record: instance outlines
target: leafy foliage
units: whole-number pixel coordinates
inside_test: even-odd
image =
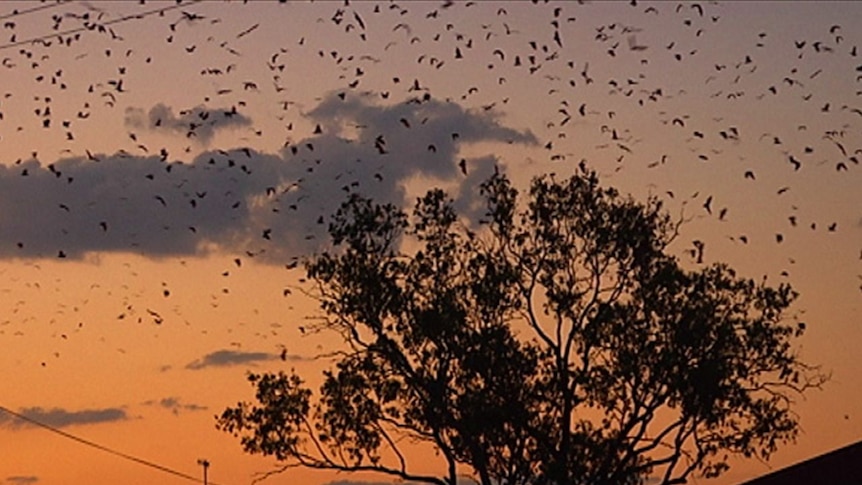
[[[465,469],[482,484],[637,484],[658,475],[664,484],[682,483],[693,473],[710,477],[726,472],[729,453],[766,458],[798,432],[792,397],[823,383],[826,377],[799,360],[790,343],[804,330],[785,315],[797,295],[786,283],[775,288],[740,277],[723,263],[687,270],[667,251],[679,229],[654,198],[642,204],[599,185],[596,174],[585,170],[563,182],[550,176],[534,179],[525,206],[506,177],[497,173],[482,185],[488,214],[475,231],[463,224],[443,190],[433,190],[418,201],[411,217],[395,207],[352,195],[335,215],[329,229],[334,249],[311,258],[305,265],[325,317],[320,329],[340,333],[346,345],[315,395],[296,374],[250,375],[258,404],[241,403],[220,415],[217,426],[240,437],[245,451],[273,456],[287,467],[299,466],[346,471],[375,471],[408,480],[453,485]],[[403,438],[432,446],[443,458],[447,469],[439,476],[412,475],[399,444]]]

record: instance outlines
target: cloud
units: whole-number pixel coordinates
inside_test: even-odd
[[[142,108],[127,108],[125,122],[128,127],[135,129],[146,129],[152,131],[176,134],[197,140],[204,145],[209,145],[218,129],[251,127],[252,123],[251,119],[237,111],[235,107],[224,110],[213,110],[200,105],[190,109],[180,111],[179,116],[175,116],[171,107],[159,103],[150,108],[146,114]]]
[[[129,419],[124,409],[118,408],[91,409],[76,411],[70,411],[59,408],[54,408],[47,410],[39,407],[23,408],[17,412],[25,417],[39,423],[56,428],[62,428],[70,426],[122,421]],[[4,413],[0,417],[0,427],[15,429],[27,426],[36,426],[28,422]]]
[[[132,252],[151,257],[205,255],[217,251],[251,255],[267,263],[280,264],[319,248],[325,239],[326,220],[350,192],[359,192],[378,201],[409,205],[408,185],[417,179],[429,179],[455,187],[458,205],[473,208],[477,194],[476,185],[490,174],[498,160],[491,154],[461,161],[460,149],[467,144],[490,142],[536,144],[535,136],[502,126],[492,113],[469,111],[454,103],[434,100],[383,106],[348,97],[344,100],[331,94],[307,115],[312,122],[321,125],[320,132],[284,147],[280,153],[263,153],[247,148],[209,150],[188,161],[173,160],[171,155],[134,156],[124,152],[63,159],[45,166],[33,159],[14,166],[0,166],[0,258],[51,258],[82,259],[95,252]]]
[[[497,114],[491,111],[470,111],[455,103],[434,100],[409,102],[385,106],[371,105],[358,98],[341,99],[330,95],[308,114],[310,119],[321,125],[323,133],[320,138],[333,141],[325,144],[327,160],[342,160],[340,164],[313,167],[320,176],[315,178],[321,192],[334,195],[325,207],[331,214],[344,197],[337,192],[343,185],[326,182],[349,172],[360,191],[371,188],[365,195],[372,195],[375,200],[403,205],[407,202],[405,184],[416,177],[430,178],[438,182],[456,182],[459,188],[455,192],[457,204],[462,208],[472,207],[478,194],[477,185],[490,176],[498,162],[497,157],[491,154],[476,158],[461,157],[461,148],[467,145],[491,142],[510,144],[537,145],[538,141],[532,133],[515,130],[502,125]],[[358,167],[354,160],[373,160],[374,163]],[[462,166],[468,171],[466,177],[462,171]]]
[[[27,485],[37,483],[40,479],[36,476],[28,475],[30,476],[9,476],[5,478],[4,482],[13,485]]]
[[[173,412],[171,413],[178,416],[180,412],[191,411],[189,412],[200,411],[204,411],[209,408],[203,405],[182,403],[180,399],[176,397],[168,397],[157,400],[152,400],[144,402],[143,404],[149,406],[158,406]]]
[[[203,357],[188,364],[185,368],[193,370],[200,370],[209,367],[225,367],[277,359],[276,355],[260,352],[245,352],[229,350],[220,350],[208,354]]]

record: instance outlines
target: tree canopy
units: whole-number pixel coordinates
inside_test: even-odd
[[[285,469],[298,466],[345,471],[375,471],[402,479],[442,485],[454,485],[462,473],[483,484],[637,484],[656,476],[663,484],[682,483],[691,475],[715,477],[727,470],[730,455],[767,458],[782,444],[794,439],[799,429],[793,399],[827,379],[817,368],[802,362],[793,343],[806,328],[789,311],[797,295],[787,283],[774,286],[741,277],[726,264],[684,264],[669,249],[681,226],[664,211],[659,200],[636,201],[600,184],[597,175],[582,167],[579,173],[563,181],[549,175],[534,179],[524,201],[507,177],[498,172],[481,186],[486,216],[475,224],[460,216],[444,191],[435,188],[418,200],[412,213],[352,193],[330,222],[331,249],[309,258],[304,265],[323,314],[317,330],[338,333],[344,340],[315,393],[295,371],[249,375],[257,402],[240,402],[219,415],[216,426],[239,437],[245,452],[274,456]],[[445,465],[437,475],[415,474],[402,447],[405,440],[433,447]]]

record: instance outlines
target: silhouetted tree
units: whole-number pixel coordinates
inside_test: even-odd
[[[335,215],[329,228],[333,249],[308,259],[306,269],[324,314],[317,329],[340,333],[345,343],[316,394],[292,371],[249,375],[257,403],[241,402],[218,417],[218,427],[239,437],[246,452],[273,456],[287,468],[299,466],[345,471],[375,471],[415,482],[454,485],[459,474],[466,472],[482,484],[637,484],[652,476],[667,484],[682,483],[692,474],[714,477],[727,470],[729,454],[768,458],[780,444],[794,439],[799,426],[791,405],[795,396],[824,382],[824,374],[800,361],[791,344],[805,328],[785,315],[796,295],[786,283],[775,287],[741,278],[723,263],[687,270],[667,251],[679,228],[655,198],[642,204],[599,185],[597,175],[584,170],[563,183],[550,176],[534,179],[525,206],[505,175],[496,174],[481,186],[488,214],[472,231],[442,190],[432,190],[419,200],[412,215],[353,194]],[[404,439],[433,446],[447,466],[438,477],[412,473],[401,445]]]

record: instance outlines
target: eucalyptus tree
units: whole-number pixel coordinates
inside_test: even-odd
[[[354,472],[369,471],[416,482],[452,485],[464,474],[483,484],[638,484],[653,476],[665,484],[682,483],[691,475],[713,477],[727,471],[730,455],[766,458],[798,433],[798,420],[792,409],[794,397],[825,382],[826,376],[801,360],[793,344],[805,328],[788,313],[797,295],[787,283],[774,286],[741,277],[725,264],[698,265],[681,262],[670,249],[681,225],[667,214],[659,200],[636,201],[600,184],[596,174],[584,169],[564,181],[549,175],[534,179],[525,198],[498,172],[480,187],[488,211],[475,224],[460,216],[444,191],[435,188],[418,200],[412,213],[353,194],[333,216],[329,227],[330,249],[309,258],[304,265],[322,312],[316,330],[337,333],[344,341],[315,391],[295,371],[248,375],[257,402],[240,402],[217,417],[217,427],[239,437],[245,452],[274,456],[282,465],[277,471],[298,467]],[[439,474],[415,473],[406,442],[431,447],[441,457]]]

